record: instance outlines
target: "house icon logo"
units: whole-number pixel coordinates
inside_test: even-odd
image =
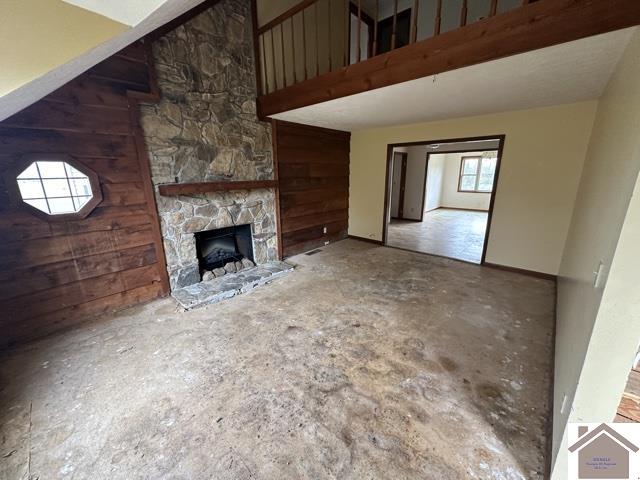
[[[577,477],[571,478],[586,479],[628,479],[637,477],[630,477],[630,461],[635,459],[633,455],[640,449],[624,436],[614,429],[615,425],[608,425],[604,423],[590,430],[588,426],[578,425],[578,440],[568,448],[570,453],[577,453],[571,461],[577,462]]]

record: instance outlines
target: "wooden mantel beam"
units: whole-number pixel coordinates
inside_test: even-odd
[[[276,188],[279,183],[275,180],[258,180],[254,181],[230,181],[210,182],[188,183],[162,184],[158,187],[160,195],[165,196],[188,195],[212,192],[240,190],[247,190],[265,188]]]
[[[258,107],[261,116],[267,116],[411,80],[538,49],[640,24],[640,0],[539,0],[515,9],[424,40],[372,58],[299,83],[258,98]]]

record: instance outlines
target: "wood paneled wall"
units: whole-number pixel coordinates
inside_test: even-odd
[[[100,64],[35,104],[0,123],[0,198],[0,332],[0,346],[41,336],[99,314],[114,311],[167,294],[168,283],[146,150],[139,127],[137,102],[142,99],[155,100],[157,96],[146,48],[138,42]],[[10,205],[6,173],[21,156],[36,153],[67,154],[99,175],[103,200],[86,218],[61,222],[41,219],[27,211]]]
[[[281,239],[282,256],[287,257],[324,245],[326,241],[334,241],[346,238],[348,226],[349,169],[350,133],[279,121],[274,121],[274,147],[278,168]]]

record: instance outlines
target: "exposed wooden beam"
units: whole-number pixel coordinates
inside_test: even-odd
[[[158,186],[160,195],[165,196],[170,196],[196,194],[221,191],[246,190],[265,188],[276,188],[279,183],[275,180],[262,180],[258,181],[230,181],[210,182],[188,183],[163,184]]]
[[[540,0],[521,7],[424,40],[317,77],[259,98],[260,111],[266,116],[407,81],[546,47],[640,24],[640,2],[636,0]]]

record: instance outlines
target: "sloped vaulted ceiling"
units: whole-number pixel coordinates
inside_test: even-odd
[[[1,0],[0,8],[0,62],[3,72],[0,82],[0,121],[25,108],[128,45],[200,4],[202,0],[96,0]]]

